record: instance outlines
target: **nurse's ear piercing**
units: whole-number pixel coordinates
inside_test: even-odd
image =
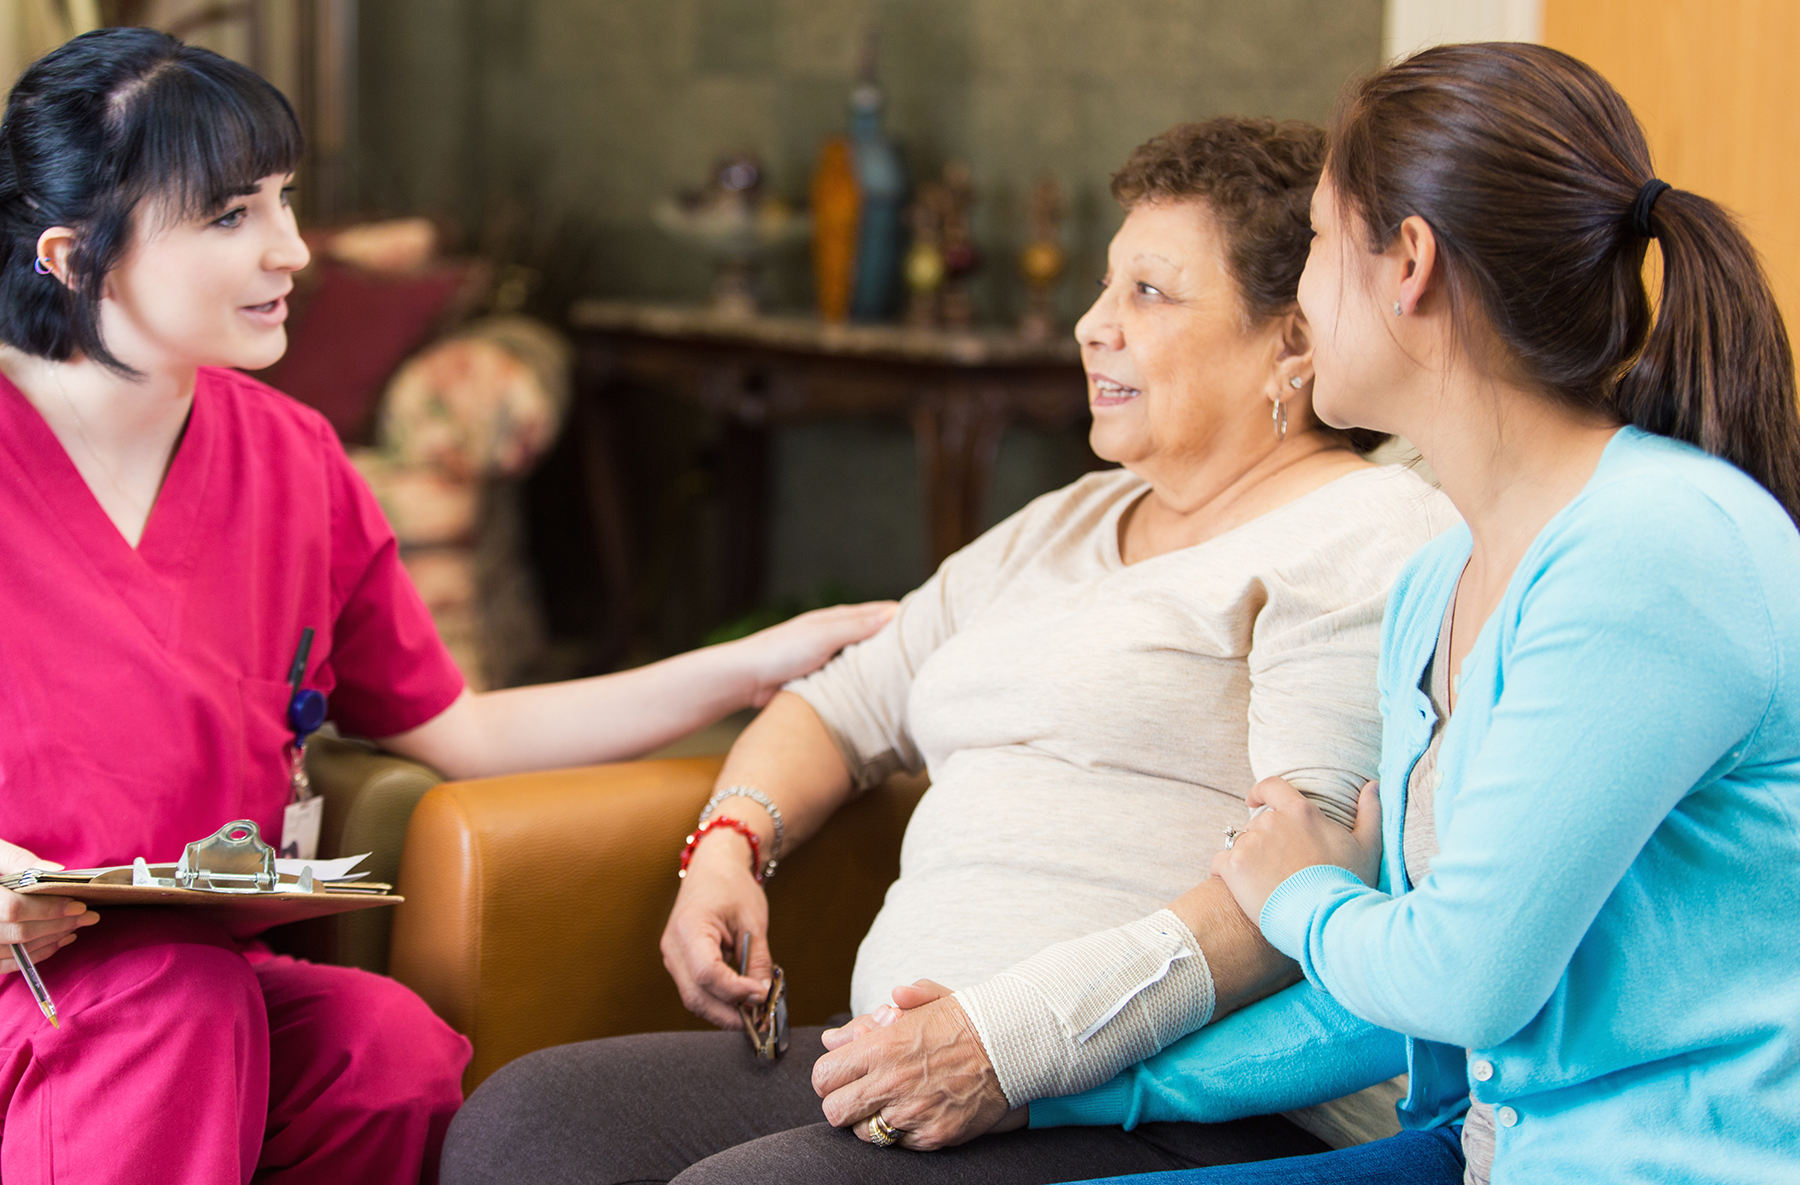
[[[50,262],[47,257],[38,257],[34,263],[34,270],[41,275],[47,275],[51,274]]]
[[[1295,376],[1289,379],[1289,383],[1292,388],[1296,390],[1302,389],[1304,382],[1302,378]]]
[[[1401,301],[1396,300],[1393,306],[1394,312],[1396,316],[1403,316],[1404,312]]]

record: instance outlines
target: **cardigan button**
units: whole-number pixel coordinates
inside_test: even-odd
[[[1510,1128],[1516,1126],[1519,1120],[1519,1116],[1515,1109],[1509,1106],[1502,1106],[1496,1110],[1496,1118],[1500,1125]]]
[[[1479,1081],[1486,1082],[1492,1079],[1494,1074],[1494,1068],[1491,1062],[1486,1060],[1477,1060],[1471,1064],[1471,1071],[1474,1078]]]

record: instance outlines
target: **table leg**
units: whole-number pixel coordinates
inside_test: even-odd
[[[980,533],[981,521],[999,449],[1009,418],[1004,391],[991,387],[950,388],[927,393],[913,408],[912,422],[920,463],[929,564],[933,569],[955,551],[972,541]]]
[[[718,609],[721,622],[731,622],[759,605],[764,589],[767,543],[767,512],[770,439],[766,425],[733,415],[726,420],[722,435],[718,486],[721,496],[720,597]]]
[[[570,429],[578,434],[581,472],[603,587],[604,621],[602,636],[586,667],[594,672],[610,670],[629,647],[635,625],[637,577],[629,514],[626,509],[623,480],[616,451],[622,434],[609,361],[602,351],[584,351],[581,377],[575,388]]]
[[[582,436],[582,469],[604,588],[605,628],[594,661],[607,669],[624,653],[631,640],[635,617],[636,573],[630,538],[630,524],[625,509],[614,451],[615,429],[601,410],[589,405],[576,416]]]

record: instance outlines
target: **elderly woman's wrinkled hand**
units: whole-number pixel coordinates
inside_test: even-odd
[[[697,1015],[728,1031],[742,1026],[737,1008],[767,993],[773,962],[768,940],[768,906],[762,887],[751,878],[747,861],[748,848],[735,833],[726,833],[697,846],[660,941],[661,955],[685,1006]],[[740,949],[741,935],[752,935],[748,974],[740,974],[727,959],[727,953]]]
[[[857,1017],[843,1026],[825,1030],[820,1037],[827,1052],[835,1050],[858,1039],[862,1035],[875,1029],[890,1026],[904,1014],[904,1010],[893,1004],[883,1004],[870,1013]]]
[[[921,1152],[959,1144],[995,1129],[1016,1126],[1023,1121],[1024,1108],[1012,1113],[972,1023],[947,988],[924,979],[911,987],[895,989],[894,1000],[904,1007],[875,1011],[833,1032],[836,1045],[815,1064],[811,1078],[828,1122],[837,1127],[850,1126],[859,1139],[869,1141],[868,1119],[877,1114],[901,1134],[900,1146]]]
[[[1264,807],[1234,839],[1231,846],[1216,853],[1211,872],[1222,878],[1247,918],[1258,919],[1269,896],[1292,874],[1316,865],[1334,865],[1348,869],[1371,887],[1377,883],[1381,850],[1380,807],[1376,781],[1365,784],[1360,795],[1354,831],[1346,831],[1285,780],[1272,777],[1257,784],[1246,798],[1251,808]]]

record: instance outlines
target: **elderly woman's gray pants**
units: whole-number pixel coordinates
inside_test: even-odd
[[[926,1153],[876,1148],[824,1123],[810,1080],[811,1065],[822,1052],[820,1026],[794,1030],[788,1055],[772,1065],[758,1065],[742,1035],[717,1031],[645,1034],[551,1048],[520,1058],[494,1074],[471,1097],[450,1127],[443,1158],[442,1185],[678,1182],[682,1185],[937,1185],[1031,1185],[1325,1152],[1327,1146],[1281,1117],[1263,1117],[1222,1124],[1154,1123],[1127,1132],[1115,1127],[1038,1129],[980,1138],[955,1148]]]

